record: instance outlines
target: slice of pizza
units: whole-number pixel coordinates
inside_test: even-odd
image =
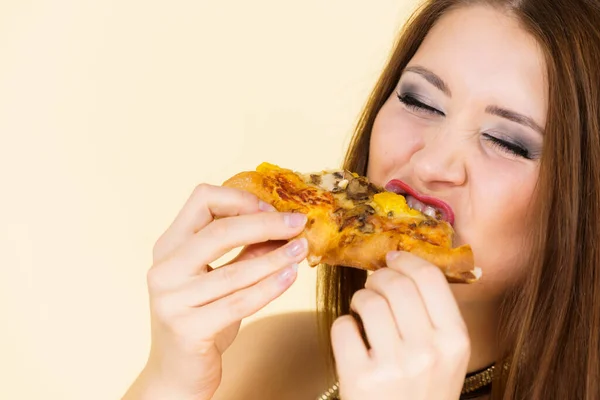
[[[369,270],[376,270],[386,266],[385,257],[388,251],[400,250],[412,253],[432,263],[442,270],[450,283],[470,283],[479,279],[482,270],[475,267],[472,250],[469,245],[453,248],[453,227],[430,210],[427,214],[409,207],[404,196],[380,188],[357,174],[342,170],[329,170],[316,173],[302,174],[267,163],[263,163],[254,171],[242,172],[227,180],[222,185],[249,191],[281,212],[301,212],[308,216],[307,226],[298,237],[305,237],[308,242],[308,264],[312,266],[323,263],[335,266],[346,266]]]

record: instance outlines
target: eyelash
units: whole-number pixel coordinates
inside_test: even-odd
[[[515,156],[521,157],[527,159],[532,159],[530,152],[526,148],[519,144],[506,141],[485,133],[483,135],[492,145],[500,150]],[[397,96],[400,102],[410,110],[414,112],[420,112],[432,115],[446,116],[443,112],[435,108],[423,103],[409,93],[403,94],[396,92]]]
[[[493,146],[497,147],[501,150],[513,155],[524,158],[529,160],[533,158],[530,153],[526,148],[519,144],[506,141],[490,135],[486,133],[482,134]]]
[[[443,112],[435,108],[425,104],[420,101],[411,94],[410,93],[402,94],[396,92],[397,96],[400,102],[406,106],[409,109],[416,112],[422,112],[433,115],[446,116]]]

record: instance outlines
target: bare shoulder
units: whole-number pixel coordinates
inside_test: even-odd
[[[319,338],[316,315],[314,312],[298,312],[271,316],[258,320],[243,327],[230,349],[225,353],[223,361],[223,378],[222,383],[214,398],[220,400],[255,399],[273,400],[278,399],[314,399],[334,381],[331,371],[328,371],[323,344]]]

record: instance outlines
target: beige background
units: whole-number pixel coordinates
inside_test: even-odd
[[[414,0],[201,1],[77,0],[0,0],[0,320],[0,399],[118,399],[144,363],[149,343],[145,273],[151,262],[151,247],[198,182],[219,183],[239,170],[252,169],[263,159],[305,172],[338,165],[357,116],[385,60],[400,23],[414,5]],[[293,289],[256,316],[314,307],[314,271],[304,266]]]

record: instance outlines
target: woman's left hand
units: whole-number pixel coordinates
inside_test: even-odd
[[[470,342],[467,330],[456,302],[444,275],[438,268],[422,259],[405,252],[388,253],[387,267],[376,271],[368,277],[365,288],[356,292],[351,301],[351,307],[362,319],[366,335],[371,348],[365,346],[355,319],[348,315],[337,318],[332,327],[332,342],[340,385],[340,395],[343,400],[389,399],[398,400],[455,400],[459,398],[470,357]]]

